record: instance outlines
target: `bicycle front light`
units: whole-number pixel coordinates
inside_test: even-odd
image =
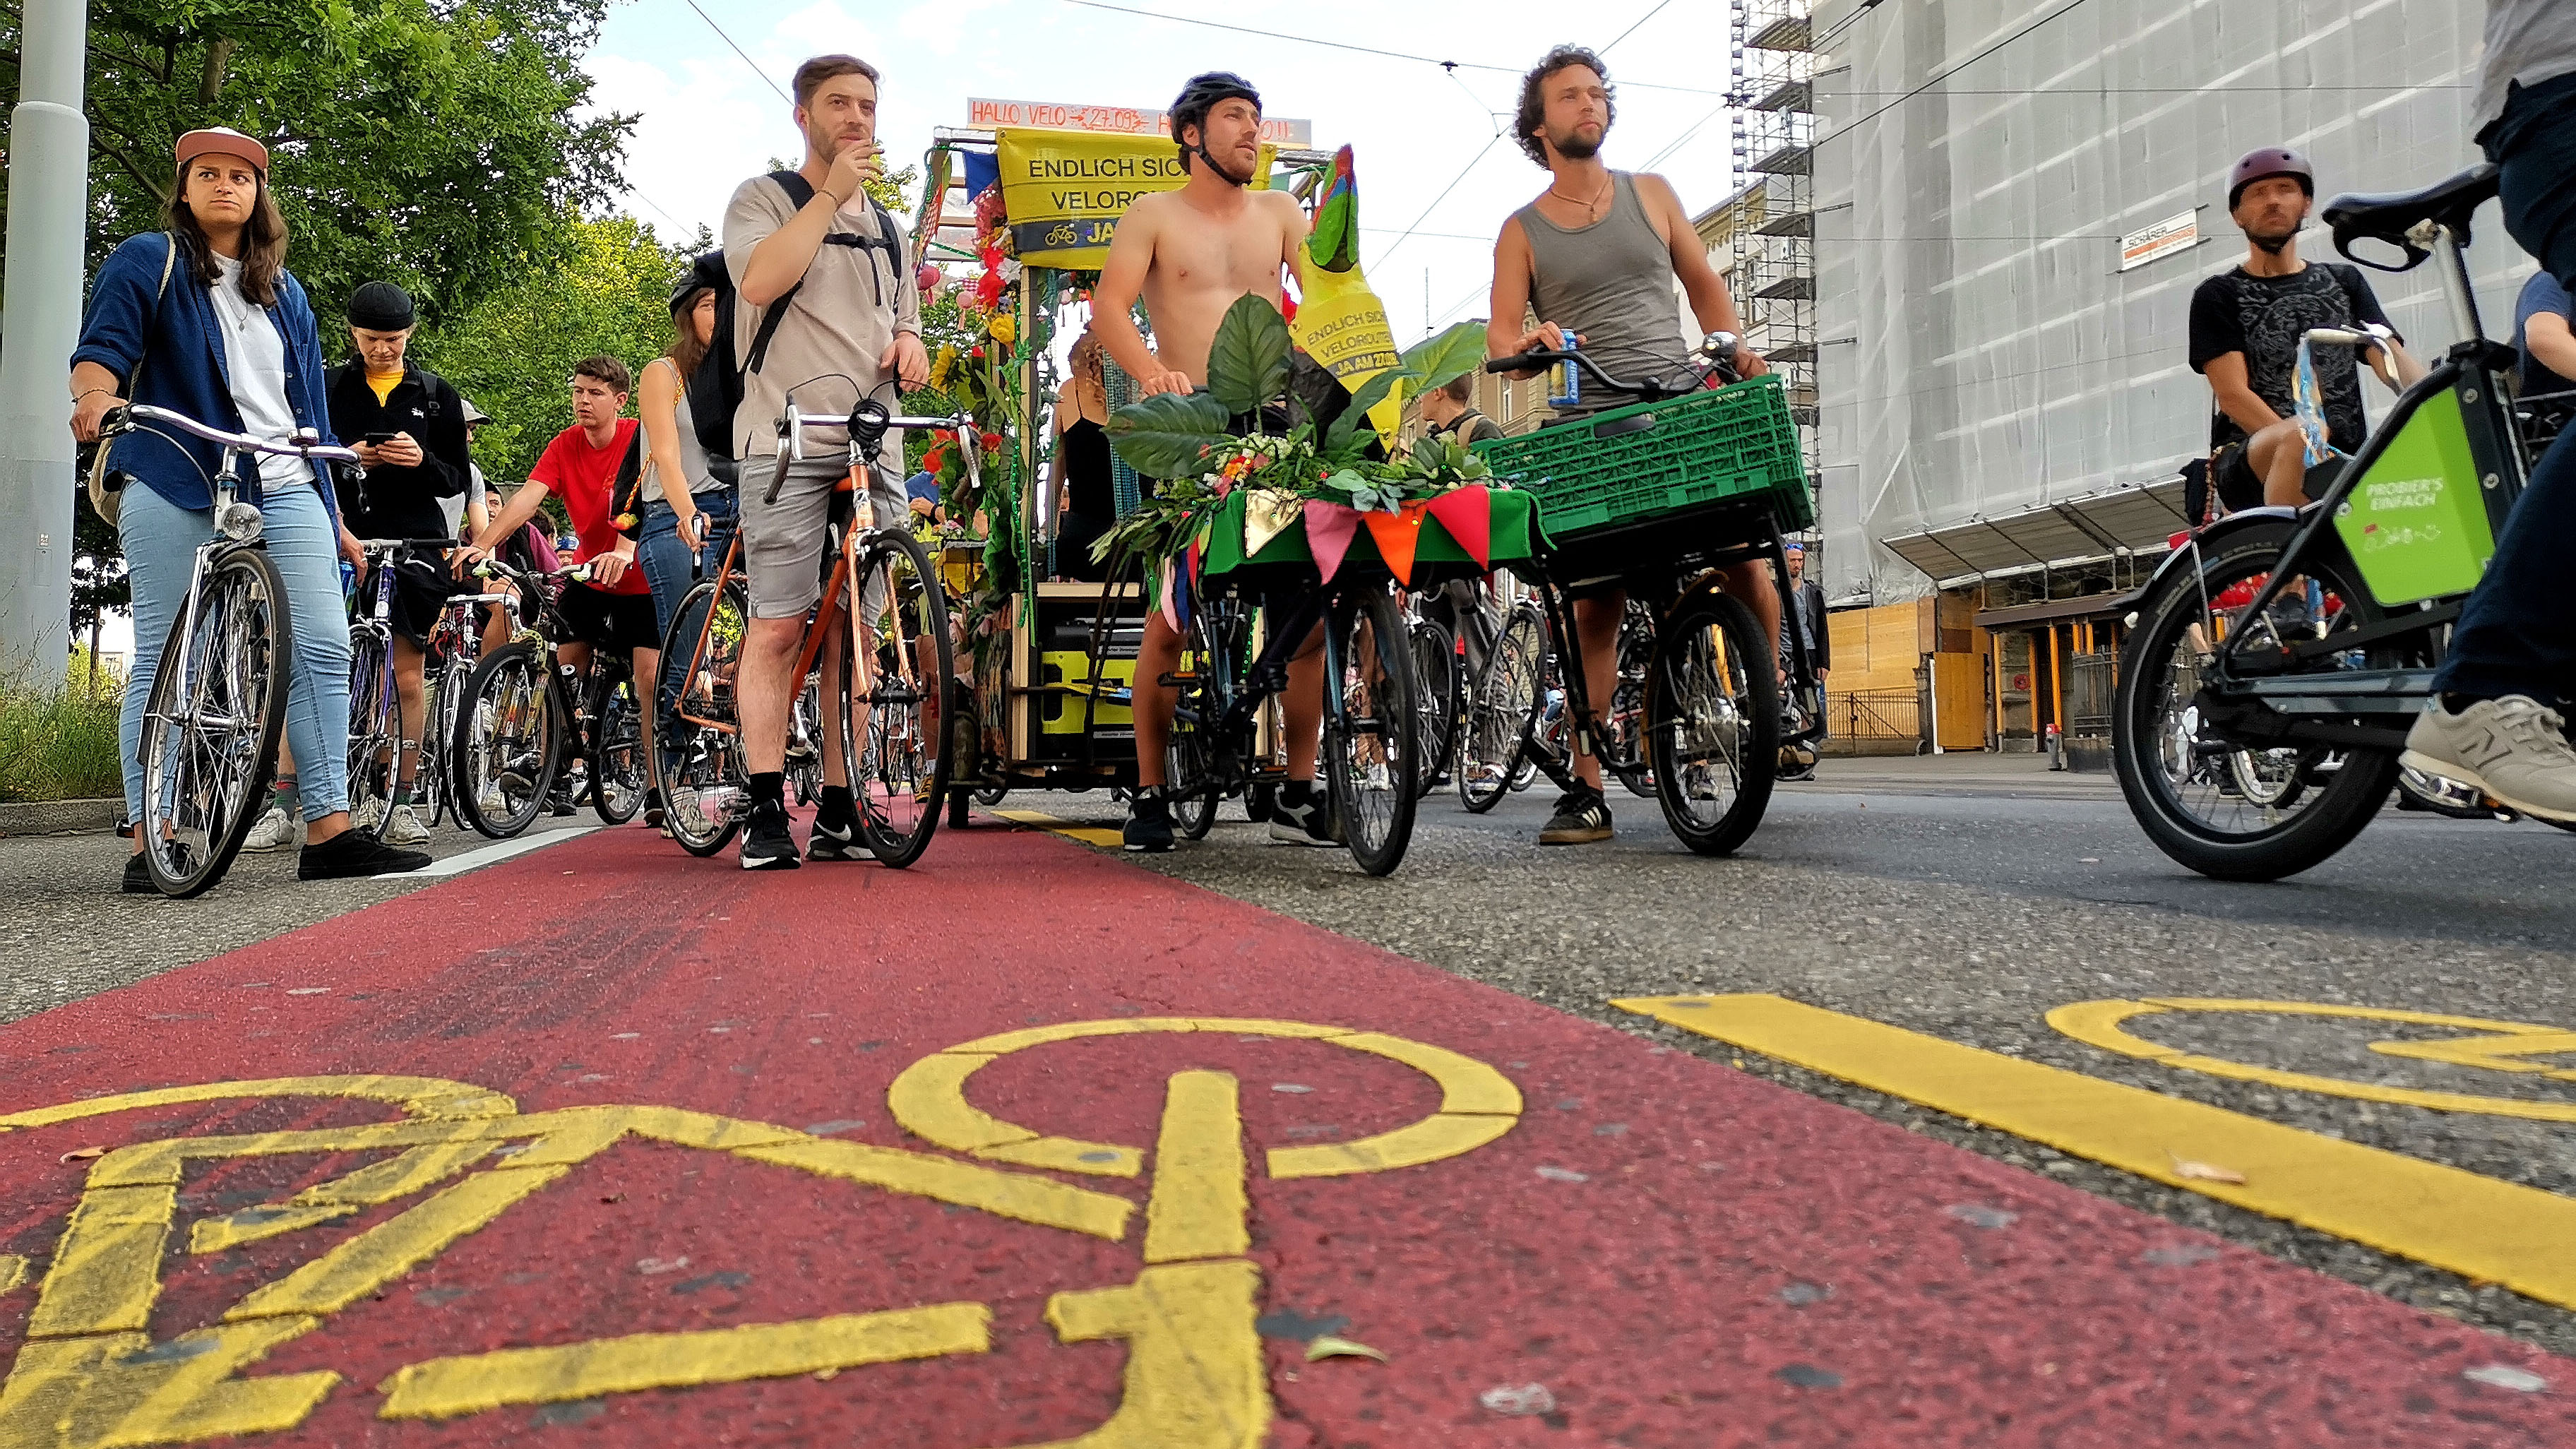
[[[247,502],[235,501],[220,509],[217,523],[218,529],[223,535],[237,542],[249,542],[258,538],[262,531],[263,517],[259,508]]]

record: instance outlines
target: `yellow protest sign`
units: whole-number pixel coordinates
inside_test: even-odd
[[[1368,285],[1357,259],[1356,190],[1352,148],[1345,146],[1335,155],[1332,174],[1316,207],[1309,237],[1295,257],[1301,299],[1290,331],[1298,346],[1354,393],[1373,375],[1398,365],[1400,361],[1384,306]],[[1370,420],[1390,445],[1402,414],[1402,389],[1395,390],[1370,412]]]
[[[1163,136],[1109,135],[1066,130],[1004,129],[997,132],[997,154],[1006,214],[1019,258],[1024,264],[1090,271],[1102,267],[1119,218],[1138,197],[1181,187],[1189,177],[1173,143]],[[1277,148],[1263,145],[1252,187],[1266,190]]]

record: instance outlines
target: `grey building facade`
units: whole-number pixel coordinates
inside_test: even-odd
[[[2225,212],[2225,176],[2237,156],[2259,145],[2287,144],[2313,157],[2321,191],[2398,189],[2432,182],[2478,160],[2468,131],[2484,7],[2468,0],[1819,0],[1814,13],[1814,213],[1820,486],[1826,589],[1839,603],[1899,603],[1971,577],[2037,567],[2031,560],[1940,578],[1886,544],[2165,480],[2206,448],[2211,397],[2185,359],[2189,298],[2201,278],[2241,261],[2245,244]],[[2422,354],[2453,342],[2429,269],[2405,275],[2369,274],[2394,323]],[[2471,259],[2491,335],[2506,331],[2513,294],[2532,267],[2490,212]],[[2123,270],[2123,237],[2187,219],[2198,239]],[[2126,511],[2121,549],[2161,549],[2156,508]],[[2324,232],[2313,226],[2299,241],[2309,260],[2333,256]],[[2374,418],[2389,395],[2366,383]]]

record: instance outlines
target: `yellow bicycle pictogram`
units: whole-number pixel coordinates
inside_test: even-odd
[[[1200,1032],[1311,1041],[1401,1063],[1432,1078],[1443,1105],[1425,1120],[1356,1142],[1271,1148],[1262,1161],[1270,1178],[1325,1177],[1417,1166],[1468,1152],[1509,1132],[1522,1110],[1519,1090],[1493,1067],[1433,1045],[1347,1028],[1248,1018],[1133,1018],[1057,1025],[983,1038],[916,1061],[888,1088],[889,1107],[912,1133],[968,1159],[826,1138],[775,1125],[667,1107],[593,1106],[523,1114],[510,1097],[466,1083],[400,1075],[287,1078],[141,1091],[0,1116],[0,1134],[139,1109],[269,1098],[336,1098],[387,1105],[398,1117],[354,1126],[134,1143],[97,1158],[40,1284],[23,1343],[0,1391],[0,1449],[103,1449],[290,1431],[343,1387],[334,1371],[243,1377],[242,1370],[409,1274],[623,1140],[686,1146],[1114,1242],[1128,1241],[1136,1203],[1044,1174],[1151,1177],[1136,1278],[1129,1283],[1054,1294],[1045,1317],[1060,1342],[1124,1341],[1124,1398],[1107,1422],[1045,1449],[1261,1445],[1272,1413],[1257,1331],[1260,1271],[1249,1259],[1247,1156],[1234,1076],[1195,1068],[1169,1077],[1157,1140],[1149,1146],[1046,1136],[983,1114],[965,1096],[973,1073],[1002,1055],[1091,1036]],[[403,1367],[376,1386],[384,1420],[444,1419],[501,1408],[991,1351],[991,1309],[962,1300],[718,1330],[643,1334],[430,1359]],[[186,1251],[204,1254],[323,1225],[417,1196],[419,1201],[239,1299],[213,1323],[156,1343],[150,1324],[191,1164],[317,1153],[390,1153],[283,1201],[191,1222]],[[19,1287],[30,1265],[0,1256],[0,1293]]]
[[[2545,1025],[2399,1009],[2305,1002],[2214,998],[2099,999],[2058,1007],[2046,1015],[2051,1027],[2078,1041],[2170,1067],[2282,1088],[2448,1112],[2503,1116],[2553,1122],[2576,1122],[2576,1101],[2445,1091],[2301,1072],[2193,1053],[2137,1036],[2126,1028],[2132,1021],[2188,1014],[2274,1015],[2440,1029],[2463,1034],[2429,1039],[2390,1039],[2367,1042],[2369,1051],[2388,1058],[2433,1062],[2559,1082],[2576,1082],[2576,1067],[2544,1059],[2576,1054],[2576,1031]]]

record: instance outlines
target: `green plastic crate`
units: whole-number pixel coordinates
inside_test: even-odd
[[[1535,496],[1545,532],[1560,544],[1592,532],[1625,527],[1726,502],[1766,498],[1781,530],[1794,531],[1811,527],[1815,516],[1800,443],[1778,376],[1768,374],[1718,389],[1606,411],[1581,420],[1477,445],[1498,476]]]

